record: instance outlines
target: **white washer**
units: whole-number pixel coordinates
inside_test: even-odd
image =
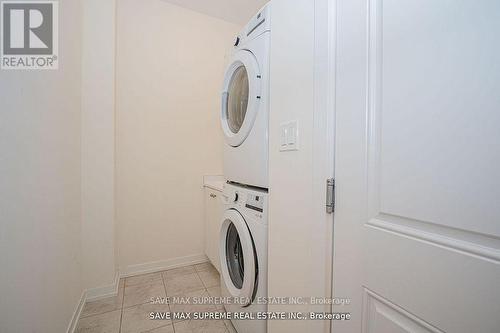
[[[268,4],[253,17],[236,39],[235,48],[225,75],[222,94],[221,126],[225,137],[224,154],[224,176],[229,181],[268,189],[268,146],[269,100],[269,69],[270,47],[270,5]]]
[[[223,194],[226,207],[221,226],[219,248],[221,272],[221,294],[224,299],[232,300],[225,304],[226,311],[234,313],[254,314],[267,311],[267,306],[263,300],[267,295],[267,263],[268,225],[267,221],[268,193],[264,190],[231,184],[225,184]],[[266,320],[232,320],[231,320],[238,333],[264,333],[268,330]]]

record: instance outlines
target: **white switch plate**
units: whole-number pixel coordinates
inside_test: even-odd
[[[298,150],[299,133],[298,130],[298,121],[294,120],[289,122],[283,123],[280,126],[280,131],[281,131],[280,135],[281,139],[280,144],[280,151],[294,151]]]

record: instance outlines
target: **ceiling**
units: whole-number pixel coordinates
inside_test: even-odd
[[[269,0],[164,0],[164,1],[189,9],[211,16],[219,18],[243,26],[260,8],[266,4]]]

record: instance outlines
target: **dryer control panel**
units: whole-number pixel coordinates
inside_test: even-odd
[[[256,14],[252,17],[247,25],[243,29],[239,34],[235,41],[234,46],[236,49],[258,36],[266,32],[269,32],[271,28],[270,24],[271,12],[271,5],[272,4],[268,3]]]

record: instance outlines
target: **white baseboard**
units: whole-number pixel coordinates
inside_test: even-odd
[[[80,298],[79,302],[74,312],[71,320],[67,329],[67,333],[74,333],[76,329],[77,325],[79,319],[85,303],[86,301],[86,291],[83,291]]]
[[[66,333],[74,333],[79,319],[86,301],[93,301],[117,295],[118,291],[119,283],[120,278],[150,273],[181,267],[207,262],[208,260],[207,256],[203,254],[197,254],[199,255],[194,255],[147,263],[128,266],[116,273],[113,283],[105,286],[87,289],[82,294],[79,303],[76,308]]]
[[[93,301],[108,297],[115,296],[117,295],[118,291],[119,280],[120,276],[119,272],[116,272],[114,280],[112,284],[107,285],[95,288],[93,288],[87,289],[86,294],[86,301]]]
[[[165,260],[134,265],[130,265],[120,269],[120,277],[127,277],[144,274],[157,272],[180,267],[207,262],[209,260],[205,254],[199,254],[197,255],[193,255]]]
[[[77,327],[78,322],[82,311],[86,302],[117,295],[118,291],[119,277],[119,272],[116,272],[114,280],[112,284],[106,286],[88,289],[83,291],[79,303],[74,312],[71,320],[66,333],[74,333]]]

